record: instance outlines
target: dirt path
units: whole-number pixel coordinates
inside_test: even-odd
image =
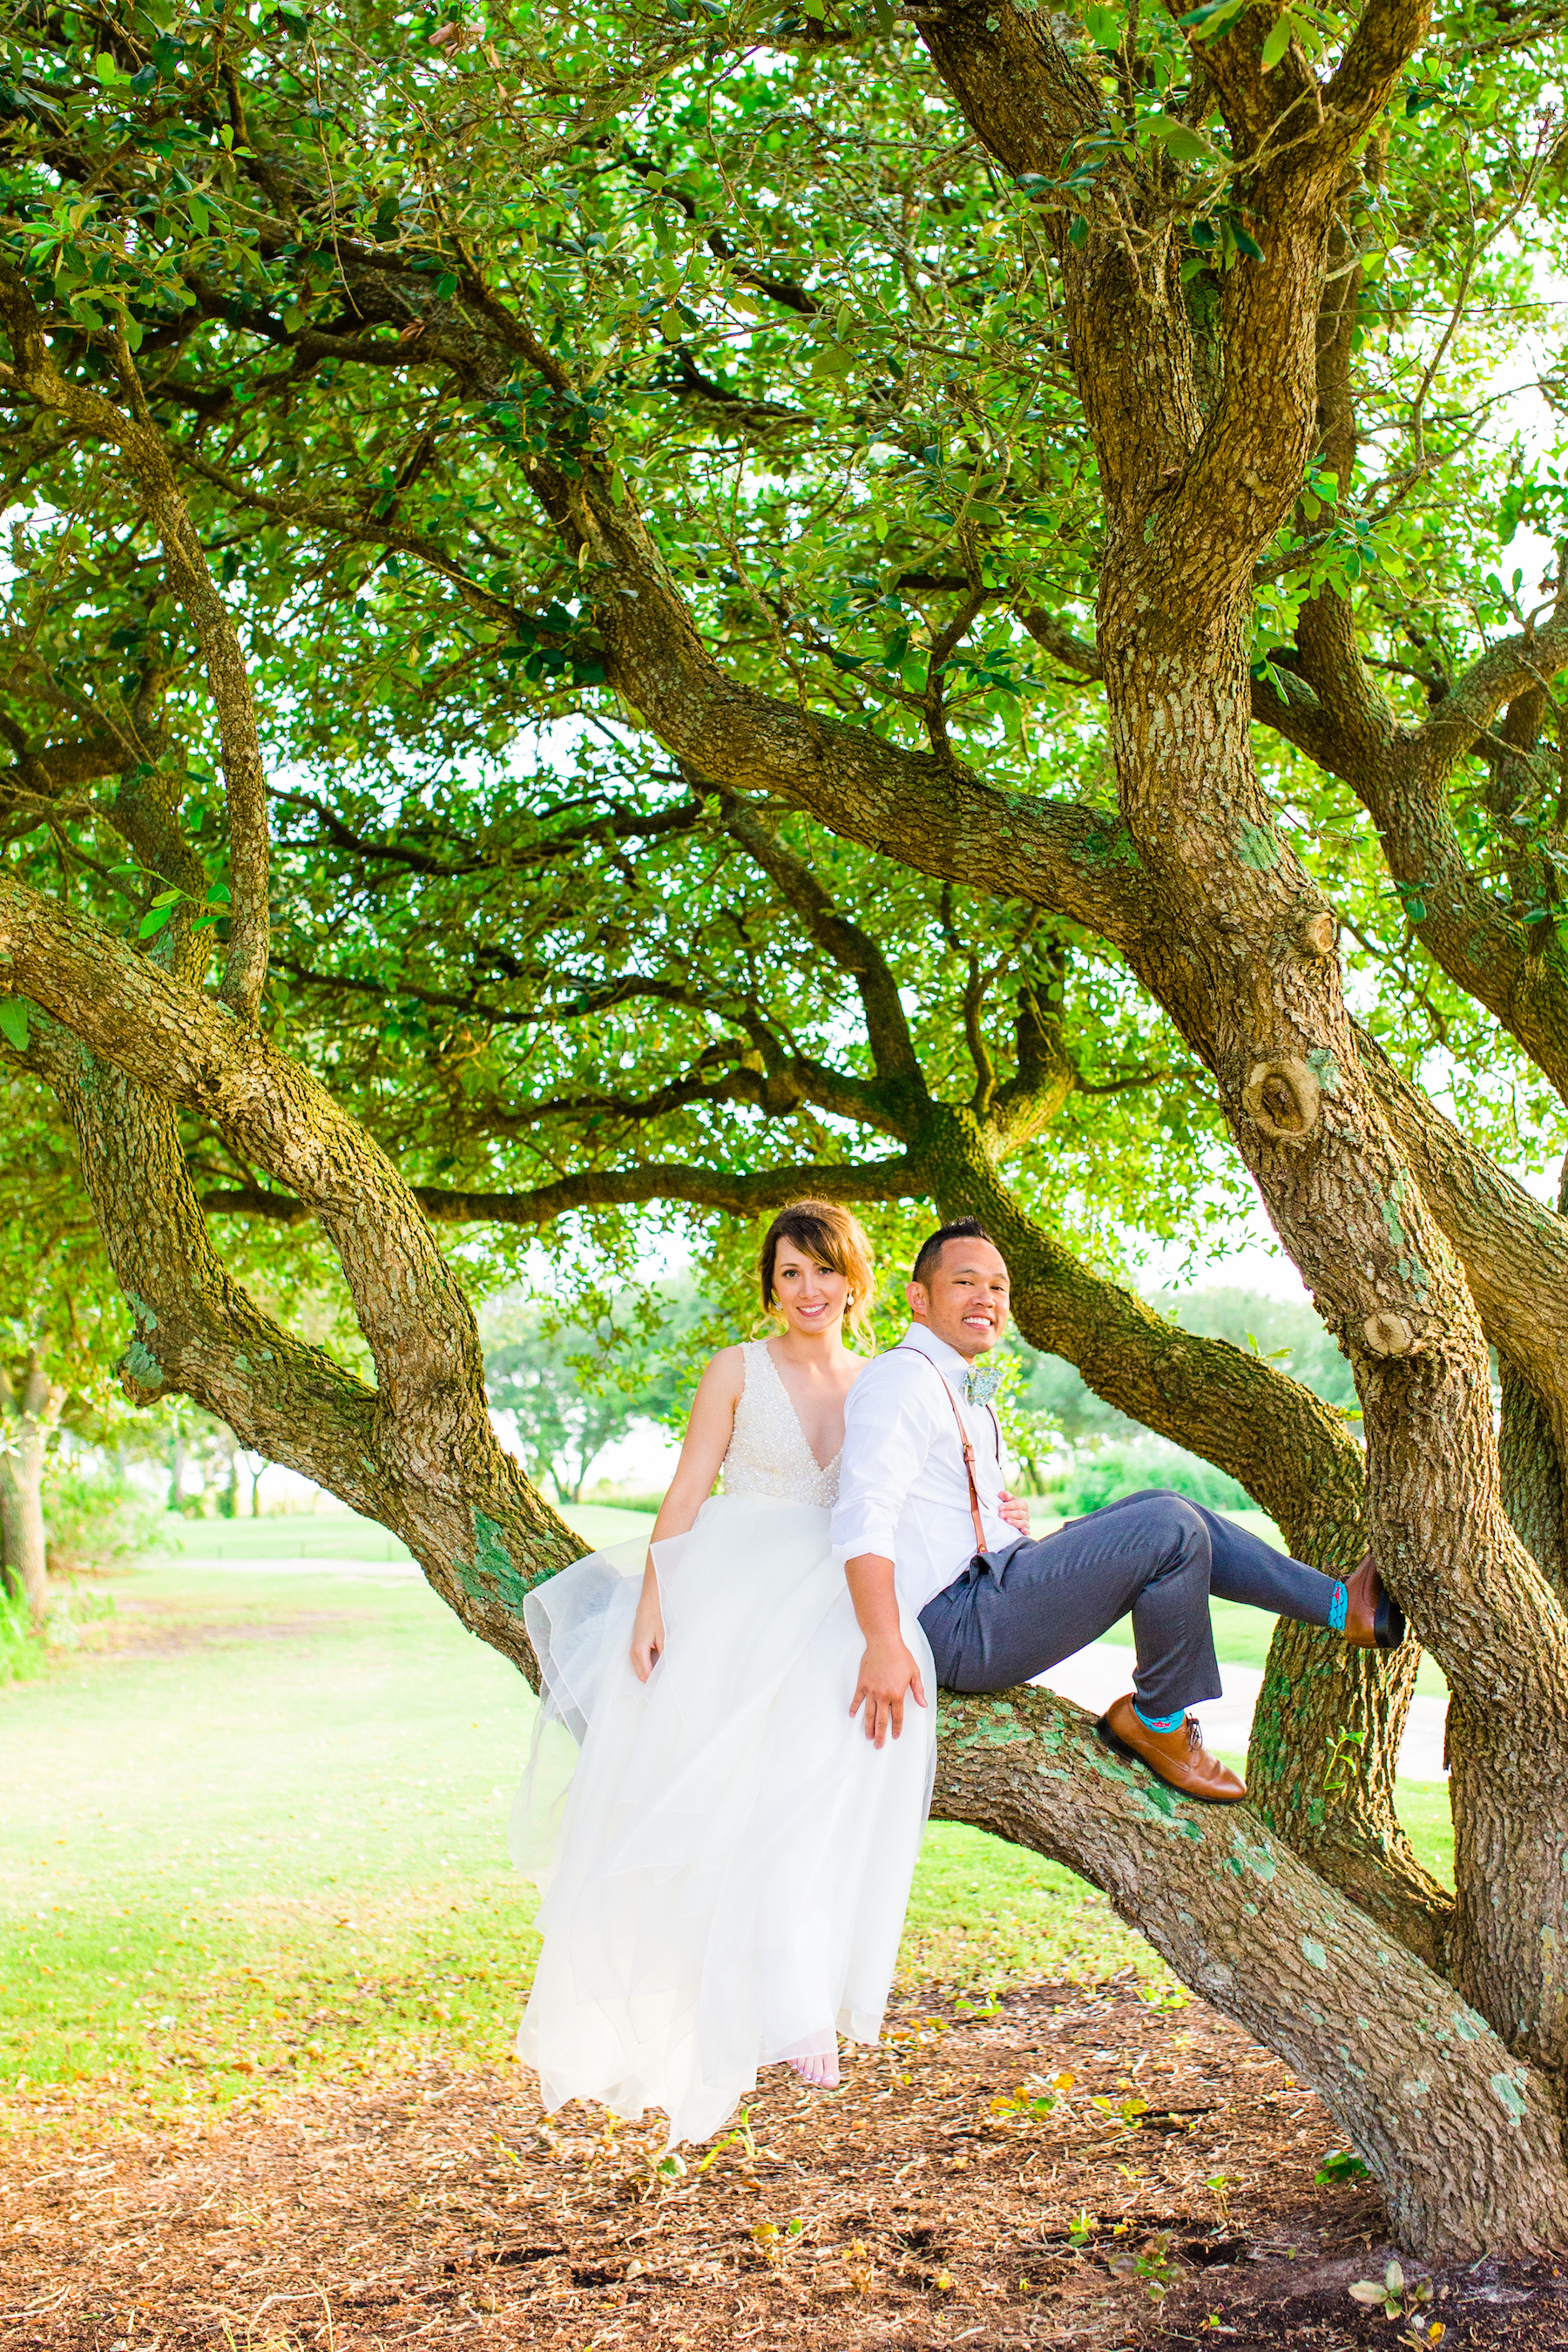
[[[0,2218],[0,2345],[57,2352],[182,2352],[195,2347],[367,2352],[395,2345],[594,2347],[810,2347],[810,2352],[923,2352],[936,2347],[1285,2346],[1317,2352],[1368,2344],[1568,2347],[1568,2285],[1552,2273],[1442,2276],[1413,2325],[1359,2309],[1347,2287],[1385,2263],[1381,2203],[1365,2188],[1312,2186],[1332,2135],[1323,2112],[1275,2060],[1202,2006],[1154,2011],[1125,1986],[1019,1991],[985,2016],[944,2004],[899,2016],[883,2048],[857,2059],[837,2097],[810,2095],[771,2069],[742,2133],[663,2172],[657,2133],[627,2127],[609,2137],[575,2109],[541,2127],[529,2080],[517,2072],[437,2073],[292,2095],[267,2110],[153,2134],[84,2100],[37,2111],[6,2152]]]

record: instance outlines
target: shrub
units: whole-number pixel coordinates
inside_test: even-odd
[[[1045,1480],[1042,1492],[1047,1502],[1065,1517],[1078,1517],[1146,1488],[1166,1487],[1212,1509],[1226,1511],[1252,1507],[1251,1498],[1238,1483],[1205,1461],[1163,1441],[1148,1439],[1105,1444],[1079,1452],[1066,1467]]]
[[[26,1606],[0,1587],[0,1684],[26,1679],[41,1671],[47,1658],[46,1642],[34,1628]]]
[[[57,1465],[47,1478],[43,1498],[50,1572],[64,1575],[100,1569],[128,1555],[162,1548],[163,1514],[112,1464],[93,1465],[79,1458]]]

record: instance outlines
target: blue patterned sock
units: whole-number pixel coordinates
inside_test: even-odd
[[[1133,1711],[1139,1722],[1155,1733],[1168,1733],[1178,1728],[1185,1719],[1185,1709],[1165,1717],[1152,1717],[1145,1714],[1134,1701]]]
[[[1342,1634],[1345,1629],[1348,1603],[1348,1592],[1344,1583],[1336,1581],[1329,1608],[1328,1623],[1330,1629]]]

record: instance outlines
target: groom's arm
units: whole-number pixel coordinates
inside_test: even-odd
[[[902,1637],[895,1585],[896,1527],[912,1484],[924,1465],[933,1430],[921,1399],[891,1372],[873,1381],[863,1376],[847,1401],[845,1444],[832,1534],[866,1645],[850,1711],[852,1716],[865,1704],[865,1732],[878,1748],[901,1733],[906,1696],[911,1693],[922,1707],[927,1703],[918,1664]]]
[[[852,1717],[864,1702],[866,1735],[880,1749],[889,1730],[896,1739],[901,1733],[906,1694],[910,1695],[922,1708],[927,1704],[918,1663],[902,1638],[895,1585],[894,1563],[891,1558],[868,1552],[846,1562],[846,1574],[858,1621],[866,1643],[850,1711]]]

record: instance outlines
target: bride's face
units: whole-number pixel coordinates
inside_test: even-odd
[[[785,1238],[778,1244],[773,1271],[773,1296],[790,1328],[805,1334],[839,1328],[847,1308],[849,1286],[847,1276],[813,1259]]]

